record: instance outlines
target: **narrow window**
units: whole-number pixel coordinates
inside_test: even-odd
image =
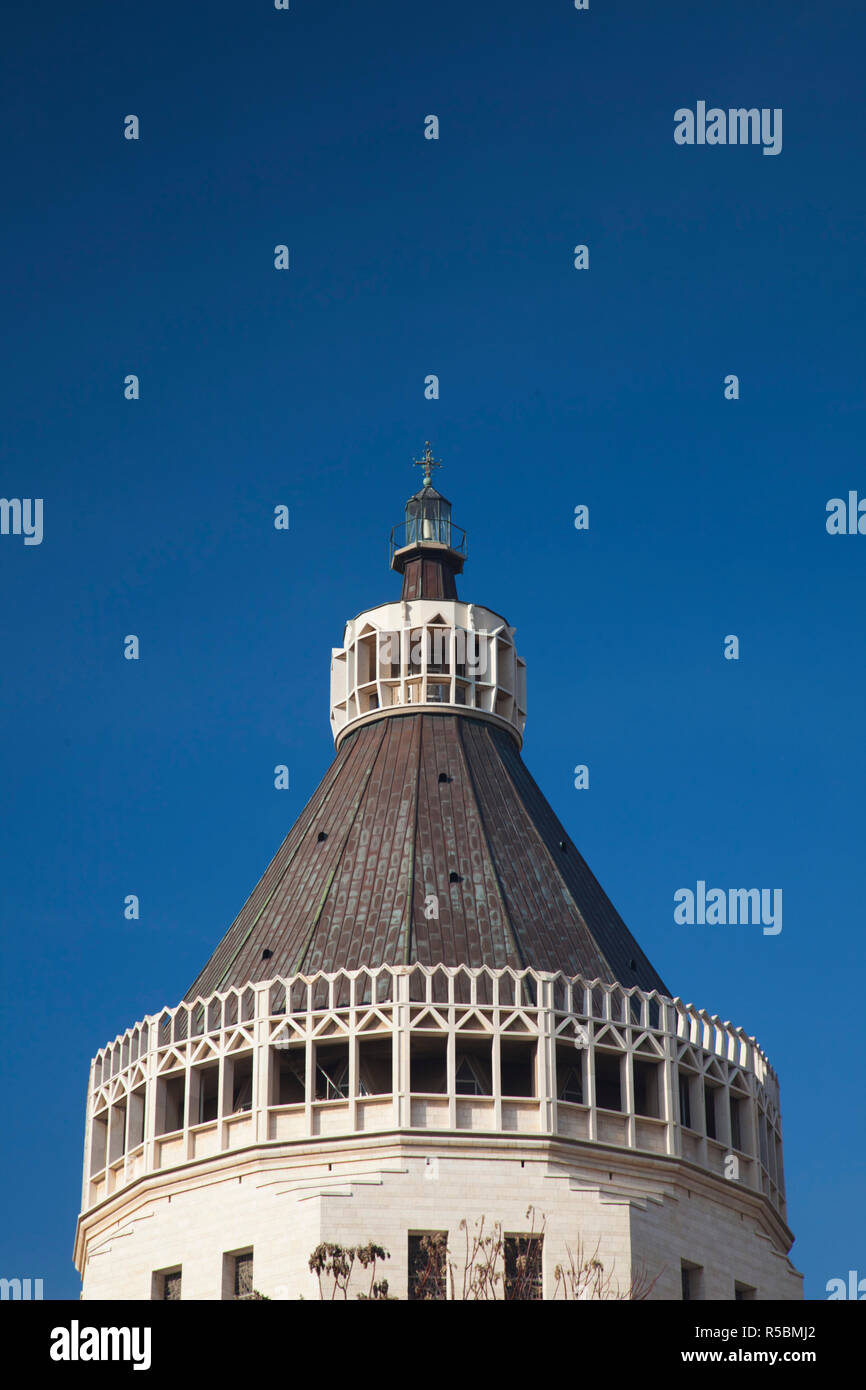
[[[680,1124],[686,1128],[691,1128],[690,1079],[686,1073],[679,1072],[679,1102]]]
[[[129,1099],[128,1134],[128,1142],[130,1150],[134,1149],[144,1142],[144,1127],[146,1088],[142,1085],[130,1094]]]
[[[467,653],[467,634],[465,630],[459,629],[456,631],[455,644],[455,673],[458,678],[466,679],[467,665],[466,659]],[[474,648],[470,648],[470,652],[474,652]],[[472,640],[470,636],[469,640],[470,644]]]
[[[536,1044],[504,1038],[501,1043],[500,1063],[501,1067],[501,1092],[503,1096],[518,1098],[535,1096]]]
[[[105,1167],[107,1150],[108,1120],[108,1111],[105,1111],[93,1118],[91,1133],[91,1176],[99,1172]]]
[[[411,1091],[415,1094],[444,1094],[447,1089],[447,1058],[445,1039],[416,1037],[412,1035],[410,1044],[411,1048]]]
[[[758,1124],[759,1142],[759,1148],[761,1163],[765,1169],[769,1169],[769,1163],[767,1139],[766,1119],[763,1114],[759,1116]]]
[[[125,1151],[126,1143],[126,1117],[127,1109],[125,1100],[113,1105],[110,1110],[109,1133],[109,1163],[112,1163],[122,1157]]]
[[[491,1045],[481,1045],[476,1049],[463,1051],[456,1056],[455,1075],[455,1088],[457,1096],[488,1096],[492,1094]]]
[[[348,1044],[329,1047],[317,1047],[315,1060],[316,1100],[336,1100],[349,1098],[349,1055]]]
[[[752,1301],[756,1300],[757,1290],[754,1286],[750,1286],[739,1282],[735,1282],[734,1293],[734,1297],[735,1301]]]
[[[583,1069],[583,1052],[576,1049],[559,1047],[556,1053],[557,1081],[557,1098],[568,1103],[580,1105],[584,1104]]]
[[[432,674],[450,674],[449,643],[449,633],[447,629],[439,628],[429,628],[428,633],[428,672]]]
[[[234,1257],[234,1300],[250,1299],[253,1292],[253,1255],[251,1251]]]
[[[276,1104],[283,1106],[303,1103],[305,1099],[305,1053],[302,1047],[274,1050],[275,1064],[274,1091]]]
[[[542,1297],[542,1265],[543,1237],[531,1235],[505,1235],[504,1242],[505,1281],[505,1298],[523,1301],[540,1301]]]
[[[768,1118],[767,1123],[767,1136],[769,1149],[768,1158],[769,1160],[767,1164],[772,1182],[777,1185],[778,1180],[776,1166],[776,1158],[777,1152],[776,1137],[774,1128]]]
[[[742,1101],[731,1094],[730,1101],[731,1146],[737,1150],[743,1151],[742,1126]]]
[[[703,1268],[687,1261],[681,1261],[681,1284],[683,1301],[700,1301],[703,1296]]]
[[[393,1065],[393,1052],[391,1038],[366,1040],[359,1043],[358,1056],[358,1095],[363,1096],[385,1095],[392,1093]]]
[[[253,1248],[225,1252],[222,1260],[222,1300],[227,1301],[252,1299],[254,1295],[253,1274]]]
[[[157,1099],[157,1120],[156,1131],[158,1135],[166,1134],[182,1129],[184,1121],[185,1089],[185,1075],[182,1073],[161,1079],[158,1084]]]
[[[657,1063],[634,1058],[634,1098],[635,1114],[653,1118],[659,1118],[659,1067]]]
[[[704,1098],[705,1104],[705,1111],[706,1133],[707,1137],[714,1140],[717,1138],[716,1121],[716,1088],[710,1086],[705,1082]]]
[[[152,1291],[151,1298],[155,1301],[181,1301],[182,1274],[181,1267],[173,1269],[157,1271],[152,1274]]]
[[[253,1068],[252,1055],[237,1058],[232,1064],[233,1069],[232,1078],[232,1113],[246,1112],[252,1110]]]
[[[408,1297],[410,1301],[444,1301],[447,1295],[447,1232],[439,1231],[410,1234],[408,1238]]]
[[[480,1083],[468,1058],[460,1059],[456,1068],[456,1094],[461,1095],[468,1095],[477,1096],[483,1093]]]
[[[596,1103],[599,1108],[616,1111],[622,1111],[620,1071],[620,1055],[601,1052],[597,1052],[595,1059],[596,1085]]]
[[[199,1108],[198,1123],[207,1123],[217,1119],[218,1111],[218,1099],[219,1065],[215,1064],[201,1069],[199,1076]]]

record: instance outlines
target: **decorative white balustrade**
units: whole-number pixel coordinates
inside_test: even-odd
[[[784,1217],[784,1190],[777,1077],[754,1039],[715,1016],[654,993],[541,972],[413,966],[277,979],[219,993],[148,1017],[101,1050],[92,1063],[89,1094],[83,1210],[147,1175],[252,1146],[302,1143],[361,1134],[413,1131],[576,1140],[685,1160],[767,1195]]]
[[[451,600],[416,599],[389,603],[363,612],[346,624],[343,648],[333,648],[331,666],[331,730],[338,745],[344,732],[360,723],[424,707],[479,714],[510,727],[521,745],[526,716],[526,669],[514,646],[514,630],[498,613],[475,604]]]

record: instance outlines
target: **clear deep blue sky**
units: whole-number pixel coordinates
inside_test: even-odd
[[[88,1060],[126,1025],[181,998],[329,765],[328,666],[346,618],[399,592],[384,544],[419,476],[409,465],[428,437],[445,465],[437,479],[471,538],[462,594],[508,615],[529,668],[526,762],[649,956],[676,993],[756,1034],[781,1076],[790,1220],[809,1297],[853,1267],[866,1276],[863,1207],[864,537],[826,534],[826,500],[866,486],[863,452],[863,5],[855,3],[594,0],[583,14],[567,0],[501,3],[295,0],[285,14],[266,1],[67,5],[54,2],[7,9],[3,47],[2,496],[44,498],[44,543],[0,535],[2,663],[3,1213],[0,1276],[44,1277],[46,1297],[77,1296],[71,1250],[78,1203]],[[697,103],[783,108],[783,151],[675,146],[673,111]],[[673,893],[696,883],[783,889],[783,931],[673,924]],[[292,509],[288,535],[271,527],[276,503]],[[140,895],[141,921],[123,920],[125,894]],[[141,400],[123,400],[125,374],[141,376]],[[123,660],[125,634],[140,635],[141,660]],[[590,246],[589,272],[572,268],[574,244]],[[290,766],[291,790],[273,789],[274,764]],[[123,117],[140,116],[141,140],[123,140]],[[574,764],[589,764],[590,790],[573,789]],[[291,270],[273,269],[275,244],[290,246]],[[425,115],[440,116],[440,141],[423,139]],[[576,504],[590,506],[590,531],[574,531]],[[423,399],[426,374],[440,375],[440,400]],[[726,374],[740,376],[740,400],[723,399]],[[721,654],[728,633],[740,636],[738,663]]]

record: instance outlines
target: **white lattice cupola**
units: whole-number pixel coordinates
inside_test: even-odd
[[[331,728],[338,747],[344,732],[362,723],[419,708],[450,709],[484,716],[507,727],[521,746],[526,714],[526,665],[514,650],[514,629],[495,611],[459,600],[455,581],[466,559],[466,535],[451,520],[451,503],[431,486],[430,469],[438,466],[427,443],[424,459],[416,461],[425,468],[423,488],[407,501],[404,522],[391,531],[391,567],[403,576],[401,600],[366,610],[346,624],[342,648],[333,649],[331,668]]]

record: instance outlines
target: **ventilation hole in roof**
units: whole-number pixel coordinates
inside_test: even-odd
[[[438,778],[439,784],[448,783],[452,780],[448,774],[444,772],[440,772]]]
[[[456,872],[452,871],[449,875],[449,881],[452,883],[458,883],[462,882],[462,877]]]
[[[560,850],[566,851],[566,843],[563,839],[558,842]]]
[[[636,966],[636,962],[634,958],[631,958],[628,963],[630,970],[635,971],[637,967]]]
[[[319,843],[325,841],[328,837],[327,832],[323,831],[320,831],[317,838]]]
[[[273,954],[272,950],[266,947],[262,952],[262,960],[266,960],[272,958]]]

